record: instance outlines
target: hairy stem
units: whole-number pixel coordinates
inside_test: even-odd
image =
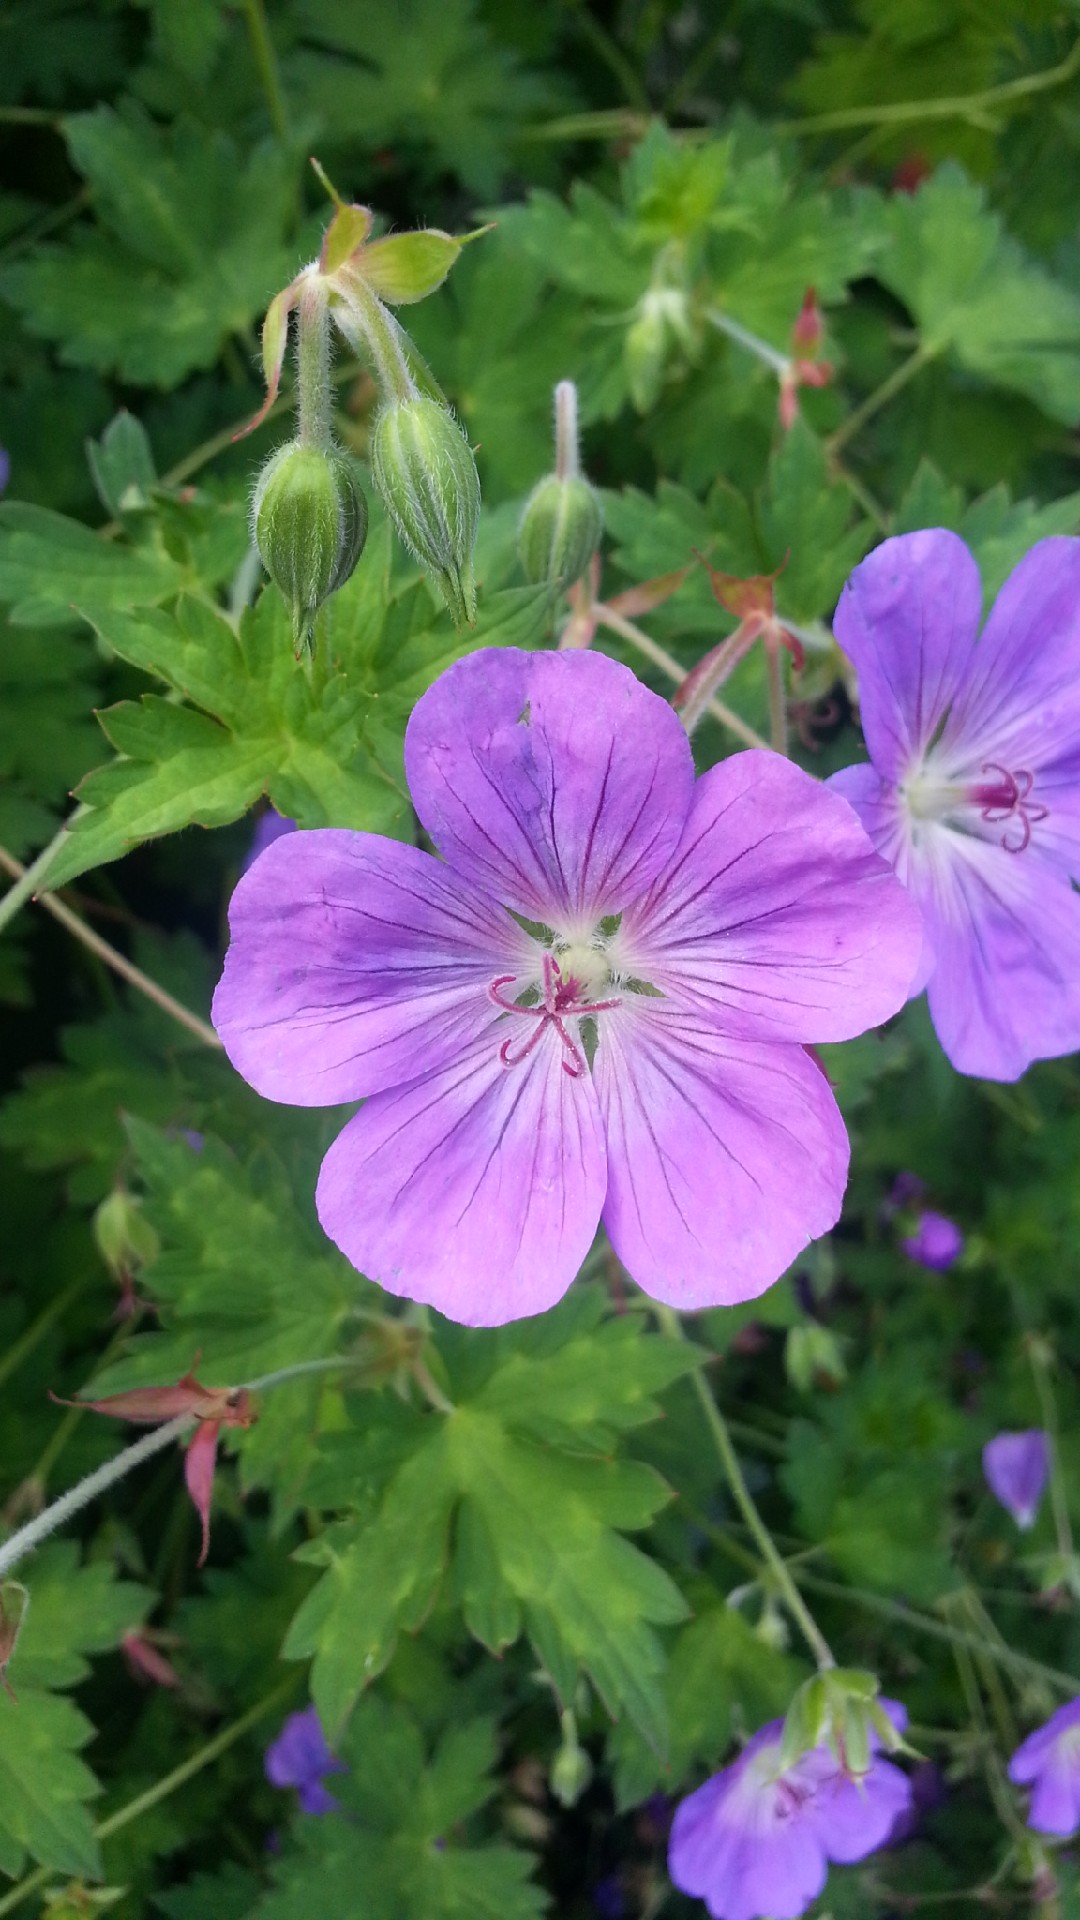
[[[59,899],[50,894],[41,894],[38,903],[86,948],[114,972],[208,1046],[220,1051],[221,1043],[213,1028],[185,1007],[91,928]],[[25,869],[5,848],[0,847],[0,868],[24,882],[31,870]],[[49,852],[51,858],[56,849],[54,842]],[[10,894],[0,904],[0,908],[7,904]]]
[[[836,455],[871,419],[914,379],[936,355],[938,348],[922,342],[854,411],[830,437],[826,444],[829,454]]]
[[[766,647],[767,673],[770,719],[771,743],[774,750],[783,756],[788,752],[788,732],[783,663],[779,646],[774,644]]]
[[[358,275],[349,277],[346,298],[333,308],[333,317],[353,346],[367,349],[385,398],[399,402],[414,398],[418,390],[399,339],[399,330],[382,303]]]
[[[555,471],[558,478],[565,481],[577,478],[579,471],[578,425],[577,412],[577,389],[573,381],[561,381],[556,385],[554,394],[555,414]]]
[[[77,1483],[0,1546],[0,1578],[4,1577],[54,1531],[111,1486],[189,1430],[194,1424],[194,1416],[185,1413],[144,1435],[137,1441]]]
[[[640,628],[601,601],[593,609],[597,623],[620,636],[663,671],[674,684],[679,685],[686,679],[686,671],[675,658]],[[724,703],[713,697],[708,701],[707,712],[747,745],[754,747],[768,747],[769,742]]]
[[[836,1665],[831,1649],[813,1618],[749,1491],[728,1429],[707,1382],[702,1364],[698,1362],[691,1376],[696,1393],[723,1467],[734,1500],[757,1546],[779,1594],[806,1641],[820,1670],[824,1671]],[[687,1339],[680,1317],[672,1308],[661,1304],[655,1309],[659,1323],[671,1337]]]

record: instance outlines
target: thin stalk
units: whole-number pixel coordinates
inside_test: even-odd
[[[698,1362],[691,1375],[695,1391],[718,1452],[733,1497],[789,1612],[801,1631],[820,1670],[824,1671],[836,1665],[833,1654],[804,1601],[751,1496],[726,1424],[705,1378],[702,1365]],[[655,1308],[658,1322],[671,1337],[686,1339],[679,1315],[671,1308],[661,1304]]]
[[[51,894],[41,894],[38,903],[85,947],[109,968],[208,1046],[220,1051],[221,1043],[213,1028],[194,1014],[108,943],[60,900]],[[0,846],[0,868],[23,880],[28,871],[4,849]]]
[[[306,446],[324,450],[330,443],[331,400],[329,316],[325,291],[322,282],[316,278],[307,282],[300,297],[297,312],[297,427],[299,441]]]
[[[399,331],[390,315],[379,300],[359,277],[353,276],[348,281],[347,302],[334,306],[333,317],[352,345],[366,345],[380,384],[395,402],[413,399],[418,391],[399,339]]]
[[[186,1432],[194,1423],[194,1416],[185,1413],[154,1429],[80,1481],[0,1545],[0,1578],[4,1577],[55,1530],[110,1487]]]
[[[1049,1438],[1051,1507],[1058,1549],[1063,1558],[1072,1559],[1075,1550],[1059,1454],[1057,1408],[1050,1376],[1046,1350],[1042,1341],[1032,1339],[1025,1343],[1035,1382],[1043,1426]]]
[[[60,206],[47,208],[16,233],[0,251],[0,259],[6,263],[43,239],[59,231],[82,211],[90,203],[91,195],[89,188],[85,185]]]
[[[937,354],[938,348],[924,342],[883,381],[830,437],[826,443],[827,451],[832,455],[837,454],[861,429],[872,418],[912,381]]]
[[[562,0],[566,9],[576,20],[583,36],[616,79],[631,106],[646,114],[649,112],[649,100],[644,84],[628,58],[613,37],[592,14],[584,0]]]
[[[832,110],[821,114],[771,123],[775,133],[810,135],[869,126],[894,126],[937,119],[962,118],[984,126],[991,122],[994,109],[1065,84],[1080,71],[1080,44],[1080,40],[1057,66],[973,94]]]
[[[708,309],[705,316],[710,324],[740,345],[781,377],[789,372],[791,365],[790,357],[780,352],[754,334],[720,309]]]
[[[54,1323],[83,1289],[84,1282],[81,1276],[51,1298],[33,1321],[0,1359],[0,1385],[17,1369],[41,1341]]]
[[[270,37],[262,0],[243,0],[244,13],[253,55],[266,101],[271,124],[278,139],[287,144],[289,140],[288,115],[279,75],[276,57]]]
[[[297,1675],[291,1675],[283,1683],[154,1785],[124,1805],[97,1825],[94,1836],[99,1840],[108,1839],[175,1792],[217,1759],[279,1705],[283,1703],[295,1689]],[[37,1868],[0,1900],[0,1916],[6,1916],[52,1878],[54,1870],[48,1866]]]
[[[676,659],[639,627],[601,601],[593,609],[597,623],[620,636],[663,671],[674,684],[679,685],[686,679],[686,671]],[[714,697],[709,701],[707,711],[747,746],[767,748],[770,743],[723,702]]]
[[[18,875],[15,883],[0,899],[0,931],[43,884],[49,868],[68,838],[70,827],[69,821],[63,825],[52,839],[28,867],[23,867],[8,855],[10,865],[7,870],[17,867]]]
[[[561,381],[556,385],[554,394],[555,414],[555,473],[560,480],[568,481],[577,478],[579,473],[578,404],[577,388],[572,381]]]
[[[670,119],[692,93],[705,76],[725,41],[731,33],[733,14],[729,12],[699,49],[665,99],[663,109],[665,119]]]
[[[766,647],[767,677],[770,719],[771,745],[776,752],[786,756],[788,749],[788,735],[786,701],[783,676],[783,664],[779,646],[775,644]]]

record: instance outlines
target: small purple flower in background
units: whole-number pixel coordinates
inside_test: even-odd
[[[965,1243],[963,1234],[955,1222],[934,1210],[924,1209],[917,1217],[913,1232],[901,1240],[901,1248],[910,1259],[933,1271],[946,1271],[962,1253]]]
[[[325,1741],[316,1708],[312,1706],[289,1716],[276,1740],[265,1750],[265,1771],[269,1782],[279,1788],[296,1787],[302,1812],[319,1815],[339,1810],[339,1803],[322,1784],[323,1775],[348,1771],[347,1767],[330,1753]]]
[[[1003,1432],[987,1442],[982,1455],[984,1474],[992,1492],[1023,1530],[1030,1529],[1036,1517],[1049,1474],[1050,1460],[1048,1435],[1042,1430],[1035,1429],[1018,1432]]]
[[[1027,1824],[1036,1831],[1066,1837],[1080,1831],[1080,1699],[1076,1699],[1059,1708],[1043,1726],[1028,1736],[1012,1757],[1007,1770],[1013,1783],[1032,1788]]]
[[[0,496],[6,490],[10,477],[10,457],[6,449],[0,446]]]
[[[674,1818],[669,1849],[669,1873],[677,1889],[704,1899],[713,1920],[798,1920],[824,1887],[830,1863],[851,1864],[885,1846],[914,1803],[906,1774],[875,1751],[868,1771],[855,1780],[844,1773],[828,1746],[811,1749],[787,1769],[780,1771],[783,1721],[767,1723],[749,1742],[738,1759],[682,1802]],[[880,1702],[900,1731],[906,1723],[906,1711],[896,1702]]]
[[[1014,1081],[1036,1059],[1059,1056],[1080,1047],[1080,902],[1070,883],[1080,872],[1080,540],[1054,536],[1035,545],[1005,583],[979,639],[981,588],[976,562],[960,538],[941,529],[888,539],[854,570],[836,612],[835,635],[858,671],[861,716],[871,763],[845,769],[829,782],[854,805],[878,850],[889,860],[922,907],[926,943],[914,990],[927,989],[931,1015],[944,1051],[957,1070],[995,1080]]]
[[[366,1099],[324,1159],[316,1201],[322,1226],[358,1269],[392,1292],[429,1303],[464,1324],[498,1324],[551,1307],[575,1277],[602,1215],[616,1252],[643,1289],[684,1309],[755,1297],[837,1218],[847,1178],[848,1140],[829,1086],[802,1043],[851,1037],[889,1016],[904,1001],[921,943],[916,911],[844,802],[779,755],[741,752],[695,780],[690,745],[674,711],[621,665],[593,651],[532,654],[509,649],[476,652],[449,669],[419,701],[406,731],[405,762],[415,809],[443,858],[369,834],[325,829],[278,839],[239,882],[230,909],[232,938],[213,1018],[232,1063],[265,1097],[311,1106]]]
[[[297,831],[297,823],[290,818],[282,816],[271,808],[264,811],[257,817],[249,847],[241,868],[241,873],[246,873],[257,858],[271,845],[281,837]]]

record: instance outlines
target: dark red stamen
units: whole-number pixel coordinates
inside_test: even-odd
[[[1009,830],[1002,835],[1000,844],[1006,851],[1022,853],[1030,843],[1033,825],[1049,818],[1049,808],[1030,801],[1035,779],[1031,771],[1022,768],[1012,772],[997,763],[985,763],[981,769],[984,774],[996,774],[999,778],[992,783],[975,787],[969,797],[980,807],[982,819],[994,824],[1015,820],[1019,826],[1020,839],[1010,839]]]
[[[620,1003],[615,999],[598,1002],[579,1001],[582,985],[572,975],[565,980],[554,956],[548,951],[543,954],[543,995],[539,1003],[522,1005],[506,998],[502,990],[515,982],[517,975],[501,976],[492,981],[488,989],[489,998],[503,1011],[533,1018],[538,1024],[523,1046],[516,1048],[511,1040],[503,1041],[499,1051],[500,1062],[507,1067],[518,1065],[528,1058],[540,1042],[550,1022],[568,1056],[562,1060],[563,1069],[570,1077],[579,1078],[587,1071],[587,1063],[578,1043],[567,1029],[564,1016],[579,1018],[612,1009]]]

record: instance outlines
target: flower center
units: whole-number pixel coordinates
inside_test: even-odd
[[[1000,845],[1011,853],[1022,853],[1030,844],[1033,826],[1049,818],[1049,808],[1033,799],[1034,774],[1024,767],[1011,770],[996,762],[983,763],[977,781],[937,778],[931,766],[923,767],[905,786],[905,799],[913,819],[950,822],[964,831],[964,811],[974,806],[985,823],[1005,827],[999,838]]]
[[[488,996],[502,1010],[532,1023],[532,1029],[520,1044],[512,1037],[501,1044],[498,1058],[508,1068],[522,1063],[537,1048],[550,1025],[563,1048],[562,1068],[572,1078],[581,1078],[588,1070],[588,1061],[579,1039],[566,1022],[577,1020],[617,1007],[619,998],[597,998],[612,979],[603,952],[583,944],[569,945],[557,955],[548,949],[542,955],[542,984],[538,1002],[526,1005],[508,997],[505,990],[514,986],[517,975],[501,976],[489,983]]]

